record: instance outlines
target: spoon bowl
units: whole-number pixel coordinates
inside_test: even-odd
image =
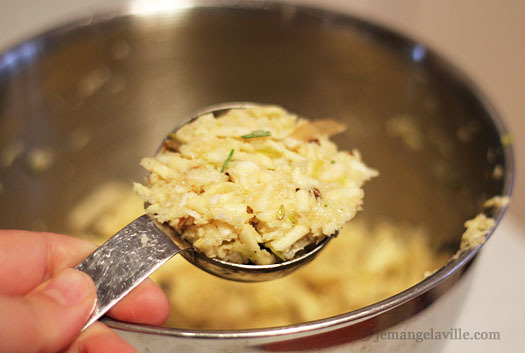
[[[304,249],[300,255],[290,260],[278,263],[266,265],[256,265],[232,263],[214,258],[210,258],[197,251],[186,251],[180,253],[187,260],[204,271],[225,279],[243,282],[257,282],[277,279],[287,275],[295,271],[300,267],[312,261],[335,235],[333,235],[325,238],[317,244],[312,244]]]
[[[181,248],[195,250],[181,252],[182,256],[191,263],[203,270],[216,276],[226,279],[244,282],[255,282],[272,280],[280,278],[293,272],[303,265],[308,263],[314,259],[319,253],[338,232],[330,236],[326,237],[316,244],[310,244],[295,257],[293,259],[273,264],[265,265],[242,264],[229,262],[222,260],[208,257],[193,248],[191,244],[182,239],[178,233],[172,231],[172,238],[176,239],[176,243],[180,244]],[[216,118],[226,113],[232,109],[244,109],[258,107],[264,105],[259,103],[249,102],[228,102],[212,105],[204,108],[198,111],[185,120],[184,123],[175,128],[170,134],[174,133],[183,126],[193,121],[203,115],[212,113]],[[168,135],[158,148],[157,153],[163,149],[164,143],[170,140]]]

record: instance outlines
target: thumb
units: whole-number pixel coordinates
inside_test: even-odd
[[[57,352],[67,347],[79,333],[95,305],[96,292],[94,284],[90,277],[83,272],[72,269],[66,269],[55,277],[43,283],[24,297],[16,297],[0,296],[0,352],[22,352],[26,353],[37,352]]]

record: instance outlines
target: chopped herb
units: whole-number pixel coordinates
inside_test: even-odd
[[[331,164],[335,164],[336,163],[335,160],[331,160],[330,162]]]
[[[167,136],[169,140],[175,140],[176,138],[176,133],[172,132],[170,132]]]
[[[290,221],[295,224],[297,223],[297,218],[292,214],[288,214],[287,216]]]
[[[234,152],[234,149],[232,149],[229,154],[222,167],[220,172],[223,173],[224,173],[225,170],[227,166],[231,160],[233,156]]]
[[[282,220],[283,219],[285,214],[285,210],[284,205],[281,204],[279,209],[277,213],[277,218],[278,220]]]
[[[244,135],[240,136],[244,139],[247,139],[254,138],[271,136],[271,132],[266,130],[256,130],[254,131],[253,131],[249,134]]]
[[[324,207],[327,208],[328,208],[328,204],[324,204]]]

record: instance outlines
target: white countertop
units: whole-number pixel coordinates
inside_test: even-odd
[[[500,112],[513,135],[517,166],[517,180],[510,210],[487,245],[481,253],[474,276],[474,280],[465,305],[455,326],[465,331],[499,331],[502,339],[495,341],[448,341],[445,353],[460,352],[510,352],[523,345],[522,320],[525,316],[525,305],[522,298],[525,291],[525,277],[520,271],[525,268],[525,219],[521,211],[525,206],[525,190],[519,177],[525,173],[525,164],[520,163],[521,156],[525,155],[525,146],[522,142],[525,135],[525,107],[523,95],[525,91],[525,47],[523,40],[525,33],[525,22],[522,18],[525,11],[525,2],[520,0],[464,0],[460,1],[450,0],[433,1],[423,0],[366,0],[287,0],[291,2],[318,5],[366,17],[394,28],[428,44],[457,65],[477,83]],[[44,1],[24,0],[0,0],[0,49],[16,42],[98,6],[110,4],[111,0],[48,0]]]

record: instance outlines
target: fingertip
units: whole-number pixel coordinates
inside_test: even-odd
[[[168,319],[170,312],[170,303],[165,293],[150,279],[147,279],[132,291],[107,313],[113,318],[124,321],[154,325],[161,325]]]

